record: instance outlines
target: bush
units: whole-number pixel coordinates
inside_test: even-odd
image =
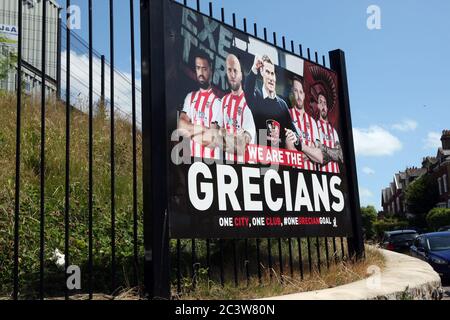
[[[362,207],[361,210],[362,221],[362,225],[366,240],[369,239],[373,239],[376,234],[374,227],[374,223],[377,221],[377,212],[374,206],[369,206],[367,207]]]
[[[374,224],[374,228],[377,235],[380,239],[383,235],[383,233],[387,231],[400,230],[407,228],[409,224],[408,223],[407,221],[404,221],[393,218],[387,218],[389,219],[380,220],[375,222]]]
[[[428,225],[431,229],[436,230],[441,227],[448,225],[450,225],[450,209],[436,208],[430,211],[427,216],[426,219]]]

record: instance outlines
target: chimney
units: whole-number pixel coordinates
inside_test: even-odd
[[[443,150],[450,150],[450,130],[444,130],[442,134],[441,140],[442,142],[442,146]]]

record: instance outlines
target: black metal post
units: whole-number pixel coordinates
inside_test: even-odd
[[[179,239],[177,239],[177,243],[176,248],[177,252],[176,253],[176,257],[177,275],[177,292],[180,296],[181,292],[181,251],[181,240]]]
[[[250,263],[249,259],[248,244],[248,239],[245,239],[245,261],[244,265],[246,273],[247,286],[251,285],[250,284]]]
[[[163,37],[164,23],[164,7],[166,0],[140,0],[141,16],[142,84],[143,160],[144,226],[145,260],[145,283],[146,291],[151,298],[159,298],[166,299],[170,298],[170,279],[169,246],[167,204],[167,160],[166,136],[160,133],[166,132],[166,122],[161,120],[166,118],[165,103],[164,41]]]
[[[88,134],[89,144],[89,153],[88,158],[89,166],[89,179],[88,210],[88,250],[89,250],[88,257],[88,277],[89,299],[93,300],[93,227],[93,153],[93,17],[92,0],[89,0],[88,5],[89,15],[88,19],[89,47],[89,130]]]
[[[70,265],[70,251],[69,247],[70,243],[70,130],[71,115],[70,92],[71,92],[70,61],[71,34],[69,25],[67,22],[66,29],[66,106],[65,104],[66,112],[66,129],[65,164],[65,222],[65,251],[64,249],[65,257],[65,270],[67,270]],[[71,5],[70,0],[66,0],[66,21],[70,20],[70,14],[68,9]],[[66,285],[65,290],[65,299],[69,300],[69,291]],[[66,273],[66,282],[68,277]]]
[[[256,239],[256,250],[257,268],[258,278],[260,285],[262,282],[262,274],[261,267],[260,250],[260,239]]]
[[[111,167],[110,171],[111,175],[111,200],[110,198],[111,206],[111,275],[112,279],[111,284],[113,293],[116,289],[116,227],[115,196],[115,74],[115,63],[114,30],[114,0],[109,0],[110,26],[110,63],[111,61],[110,70],[110,120],[111,124],[110,129],[110,161]]]
[[[47,17],[47,0],[42,0],[42,32],[41,55],[41,108],[41,133],[40,140],[41,138],[40,152],[40,287],[40,299],[44,300],[44,276],[45,242],[45,141],[46,127],[45,123],[46,111],[46,61],[47,57],[46,53],[47,49],[46,47],[47,37],[46,23]]]
[[[103,108],[107,107],[106,106],[105,93],[105,57],[103,54],[101,57],[101,103]]]
[[[234,279],[235,287],[239,286],[238,285],[238,278],[237,261],[237,253],[236,244],[236,240],[233,239],[232,241],[233,253],[233,267]]]
[[[56,51],[57,49],[56,56],[57,61],[56,64],[56,76],[57,84],[56,95],[58,99],[62,100],[61,89],[61,74],[62,76],[61,67],[61,49],[62,41],[61,37],[62,33],[62,25],[61,16],[60,16],[62,8],[58,8],[58,17],[57,22],[58,20],[57,31],[57,44]]]
[[[304,278],[304,268],[303,264],[302,249],[302,242],[301,238],[297,238],[298,245],[299,261],[299,265],[301,280],[305,279]]]
[[[220,279],[222,287],[224,286],[225,279],[224,278],[224,257],[223,244],[223,240],[221,239],[219,240],[220,254]]]
[[[23,22],[23,13],[22,0],[17,0],[18,8],[18,53],[17,76],[17,92],[16,101],[17,105],[16,126],[16,132],[15,179],[15,196],[14,229],[14,259],[13,282],[13,299],[17,301],[19,290],[19,235],[20,203],[20,171],[21,137],[21,115],[22,107],[21,109],[22,97],[22,52]]]
[[[357,175],[355,153],[353,136],[349,94],[346,68],[345,53],[341,50],[334,50],[329,53],[331,69],[337,72],[338,76],[339,90],[339,101],[342,112],[341,121],[341,127],[347,129],[342,131],[343,141],[347,141],[343,145],[344,160],[346,164],[346,169],[348,181],[348,187],[352,227],[352,236],[348,238],[349,254],[359,260],[364,256],[364,241],[362,231],[362,226]]]
[[[135,285],[139,285],[139,264],[138,241],[138,193],[137,186],[138,182],[137,165],[137,128],[136,123],[137,119],[136,114],[136,80],[135,47],[134,4],[134,0],[130,0],[130,29],[131,65],[132,109],[132,133],[133,155],[133,240],[134,262],[134,269]]]

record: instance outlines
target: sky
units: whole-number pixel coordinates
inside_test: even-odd
[[[247,18],[249,28],[256,22],[261,30],[265,26],[271,34],[276,31],[280,39],[283,34],[288,42],[292,41],[328,57],[328,51],[342,49],[346,56],[353,129],[356,148],[358,177],[361,205],[374,205],[381,210],[381,190],[389,185],[395,173],[408,167],[421,166],[422,157],[436,155],[442,130],[450,128],[450,18],[450,0],[339,0],[318,0],[314,1],[294,0],[263,1],[258,0],[213,0],[214,16],[219,17],[221,7],[225,7],[226,21],[230,23],[233,11],[237,14],[238,26],[242,28],[242,17]],[[130,39],[129,0],[115,0],[115,43],[116,67],[125,74],[130,74]],[[109,58],[109,0],[95,0],[93,9],[94,15],[94,48]],[[380,10],[381,29],[371,30],[367,26],[367,21],[370,16],[367,11],[370,5],[376,5]],[[87,40],[87,0],[72,0],[72,4],[79,5],[82,13],[81,29],[75,31]],[[139,40],[139,1],[135,0],[135,19],[136,39]],[[202,0],[202,12],[208,12],[208,2]],[[137,40],[137,65],[140,65],[139,44]],[[188,6],[195,7],[195,1],[188,0]],[[58,0],[61,5],[65,5],[65,0]]]

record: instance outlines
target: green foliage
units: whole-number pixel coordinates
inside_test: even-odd
[[[407,223],[409,222],[401,220],[394,218],[387,218],[383,220],[379,220],[374,223],[374,228],[376,233],[379,238],[382,237],[383,233],[387,231],[399,230],[407,228],[409,224]]]
[[[426,217],[426,220],[429,227],[435,231],[441,227],[445,226],[450,225],[450,209],[439,208],[435,208],[430,211]]]
[[[366,239],[373,239],[376,234],[375,227],[374,229],[374,224],[377,220],[378,215],[376,210],[375,207],[371,206],[366,206],[368,207],[362,207],[361,209],[362,223],[363,231],[365,235]]]
[[[7,51],[6,55],[4,55],[0,53],[0,80],[2,80],[6,79],[10,71],[12,71],[15,67],[17,63],[17,55],[16,53],[11,51]]]
[[[431,177],[427,175],[423,175],[415,180],[412,184],[409,185],[406,191],[406,199],[408,206],[409,212],[417,215],[424,215],[430,211],[436,204],[439,200],[438,187],[435,181]]]
[[[40,103],[25,95],[23,101],[21,148],[20,241],[19,253],[20,287],[21,298],[36,298],[39,279],[40,188],[39,178],[40,170]],[[47,295],[61,295],[64,291],[64,271],[57,268],[51,257],[56,249],[64,254],[65,232],[65,105],[50,99],[46,107],[45,220],[45,287]],[[109,119],[102,117],[94,117],[93,200],[93,238],[94,290],[107,293],[111,291],[111,242],[110,175]],[[88,116],[73,109],[71,120],[70,185],[70,263],[81,267],[82,275],[82,290],[88,290],[88,223],[89,219],[88,200]],[[0,191],[0,296],[8,295],[11,291],[14,249],[14,203],[16,108],[15,94],[0,92],[0,106],[2,113],[0,120]],[[133,213],[132,202],[133,186],[131,125],[126,120],[116,119],[116,182],[115,186],[116,220],[116,244],[117,284],[122,286],[133,285],[134,281],[133,270],[134,266],[133,243]],[[142,169],[141,154],[141,138],[138,133],[138,148],[137,152],[138,166],[138,239],[139,257],[143,257],[142,234],[142,182],[140,173]]]

